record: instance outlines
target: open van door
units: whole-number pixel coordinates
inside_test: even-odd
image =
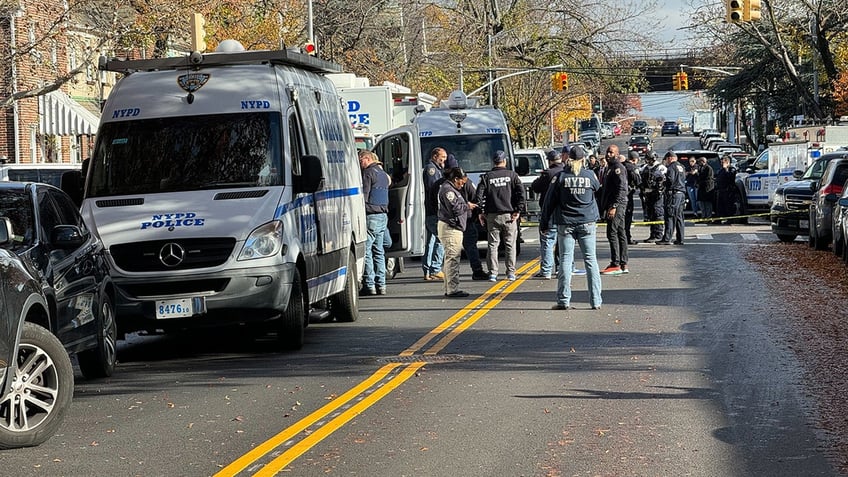
[[[387,249],[387,257],[419,256],[424,253],[425,214],[424,205],[424,189],[422,176],[423,162],[416,132],[412,127],[402,127],[382,135],[373,150],[383,164],[384,170],[392,177],[389,192],[388,228],[392,241],[391,247]]]

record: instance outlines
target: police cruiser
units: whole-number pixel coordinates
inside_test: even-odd
[[[340,71],[337,65],[294,51],[245,51],[237,41],[227,39],[214,53],[150,60],[109,60],[104,69],[126,74],[110,94],[103,111],[95,149],[88,168],[82,213],[106,245],[117,293],[117,313],[122,332],[225,322],[275,322],[281,345],[295,349],[302,347],[311,304],[326,303],[340,321],[355,321],[358,316],[358,284],[363,263],[366,230],[360,171],[352,133],[335,86],[322,74]]]

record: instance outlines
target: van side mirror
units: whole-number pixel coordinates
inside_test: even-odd
[[[516,171],[518,175],[523,176],[529,175],[530,171],[530,165],[528,157],[518,157],[518,162],[516,167]]]
[[[319,190],[323,182],[323,172],[320,160],[317,156],[311,155],[305,155],[300,157],[300,168],[301,174],[298,176],[294,176],[294,193],[313,193]]]
[[[10,244],[12,240],[11,235],[12,227],[10,219],[3,217],[0,220],[0,247],[5,246]]]

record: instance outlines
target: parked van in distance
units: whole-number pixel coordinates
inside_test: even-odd
[[[80,170],[81,164],[61,163],[1,164],[0,162],[0,181],[36,182],[49,184],[60,188],[62,175],[66,172],[71,171]]]
[[[358,284],[362,270],[366,229],[360,170],[352,132],[335,87],[323,74],[340,70],[337,65],[293,51],[244,51],[239,43],[228,39],[213,53],[177,58],[107,61],[106,69],[127,74],[114,88],[105,105],[90,166],[82,213],[107,247],[116,289],[118,323],[122,330],[171,328],[213,323],[272,322],[283,347],[295,349],[302,347],[311,305],[329,301],[333,315],[340,321],[355,321],[358,316]]]

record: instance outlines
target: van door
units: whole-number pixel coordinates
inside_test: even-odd
[[[412,127],[403,127],[382,135],[374,150],[391,179],[389,195],[388,229],[393,243],[387,252],[387,256],[415,256],[423,254],[425,225],[424,216],[424,192],[422,175],[423,162],[417,136]]]

